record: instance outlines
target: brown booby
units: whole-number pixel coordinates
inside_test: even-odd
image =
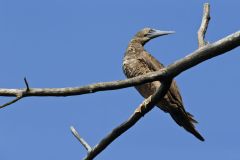
[[[136,34],[130,42],[125,53],[123,61],[123,70],[127,78],[131,78],[151,72],[157,71],[165,67],[162,64],[144,49],[144,45],[149,41],[157,37],[174,33],[173,31],[162,31],[154,29],[148,28],[144,28]],[[192,134],[200,140],[204,142],[204,138],[200,134],[195,128],[193,124],[197,122],[190,113],[185,110],[184,107],[182,98],[176,83],[174,79],[167,93],[164,98],[160,99],[156,106],[165,112],[169,113],[176,123]],[[143,85],[136,86],[136,88],[141,95],[145,98],[147,98],[154,93],[161,84],[159,81],[154,81],[154,82],[142,84]]]

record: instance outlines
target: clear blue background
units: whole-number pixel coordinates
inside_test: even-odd
[[[0,0],[0,76],[0,88],[20,88],[25,87],[23,79],[26,75],[31,87],[64,87],[79,86],[97,82],[117,80],[126,78],[122,72],[122,58],[129,41],[137,31],[146,26],[163,30],[175,30],[176,34],[155,39],[145,46],[148,51],[166,65],[170,64],[197,49],[197,41],[196,34],[202,18],[202,6],[205,1],[150,0],[146,1],[134,0],[130,1],[124,0],[116,2],[108,0],[103,1],[63,0]],[[144,159],[191,159],[200,160],[204,159],[233,160],[240,160],[240,138],[239,116],[240,62],[240,47],[224,55],[208,61],[183,73],[176,78],[180,87],[186,108],[199,122],[197,128],[205,138],[206,142],[201,142],[174,123],[169,116],[158,109],[154,109],[134,126],[114,142],[95,159],[101,160]],[[74,125],[81,135],[93,146],[111,130],[129,117],[143,99],[133,88],[125,89],[71,97],[28,97],[12,105],[0,110],[0,160],[30,159],[39,160],[64,160],[68,159],[75,160],[83,158],[87,152],[72,135],[69,129],[70,125]],[[210,0],[212,17],[206,38],[209,42],[213,42],[240,29],[239,12],[240,1],[234,0],[224,1]],[[0,97],[1,105],[12,98]]]

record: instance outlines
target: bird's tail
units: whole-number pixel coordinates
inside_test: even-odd
[[[174,119],[177,124],[181,126],[186,130],[191,133],[197,138],[202,141],[204,141],[204,139],[196,129],[195,130],[194,123],[199,123],[192,117],[194,116],[189,113],[183,110],[181,109],[183,108],[175,108],[170,111],[171,118],[172,117]]]

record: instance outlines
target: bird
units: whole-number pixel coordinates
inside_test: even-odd
[[[123,58],[123,66],[122,64],[123,71],[127,78],[131,78],[142,75],[152,72],[157,71],[164,68],[164,65],[156,59],[144,49],[144,45],[151,40],[157,37],[174,33],[174,31],[163,31],[155,29],[149,28],[145,28],[136,33],[129,43]],[[197,138],[202,141],[204,141],[204,139],[201,135],[195,128],[194,124],[199,122],[194,119],[193,115],[186,111],[184,107],[182,97],[179,90],[175,80],[173,80],[170,87],[165,96],[156,103],[156,106],[165,112],[170,114],[172,118],[178,125],[182,127],[187,131],[194,135]],[[161,83],[159,80],[135,86],[137,90],[144,98],[148,98],[150,96],[160,87]]]

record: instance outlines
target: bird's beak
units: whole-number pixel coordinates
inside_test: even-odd
[[[153,29],[152,28],[152,32],[150,32],[147,36],[151,39],[161,36],[176,33],[173,31],[164,31]]]

